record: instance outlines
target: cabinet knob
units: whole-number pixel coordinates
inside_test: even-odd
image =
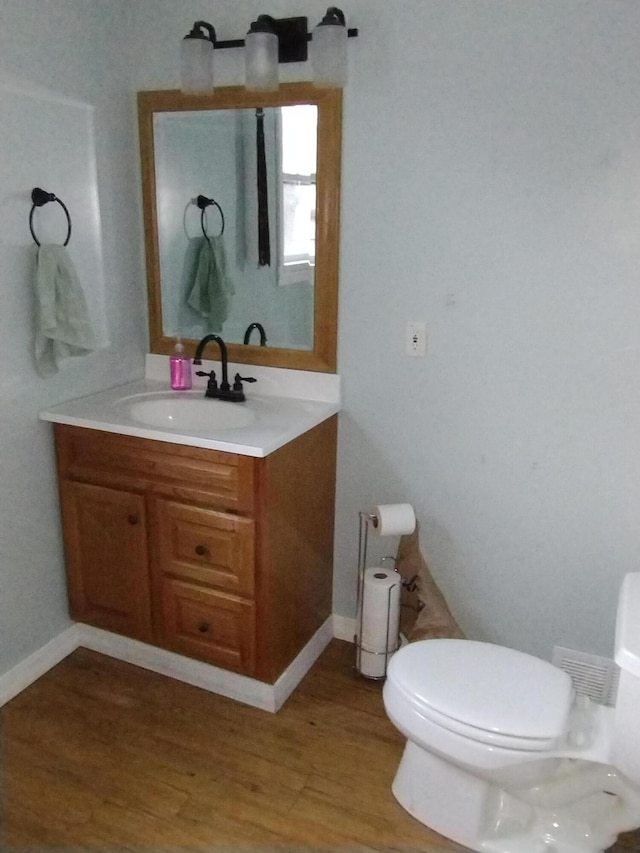
[[[201,633],[207,633],[210,627],[210,623],[206,622],[203,621],[198,623],[198,631]]]
[[[137,525],[139,522],[139,518],[138,514],[134,513],[132,513],[128,515],[128,523],[131,525]]]
[[[195,547],[195,551],[197,555],[202,556],[206,555],[208,553],[207,551],[207,547],[204,545],[200,544]]]

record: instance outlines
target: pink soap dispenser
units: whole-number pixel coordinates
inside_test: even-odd
[[[174,390],[189,390],[192,386],[191,359],[184,351],[184,346],[179,338],[177,338],[173,354],[170,357],[170,368],[171,388]]]

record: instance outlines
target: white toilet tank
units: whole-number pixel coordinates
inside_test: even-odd
[[[620,678],[615,709],[612,764],[632,781],[640,786],[640,572],[625,575],[620,591],[617,615],[615,649],[615,659],[620,669]]]

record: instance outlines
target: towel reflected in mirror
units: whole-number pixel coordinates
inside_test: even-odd
[[[235,292],[233,283],[228,275],[224,241],[222,236],[190,238],[185,263],[189,267],[186,272],[186,305],[205,320],[204,326],[207,332],[220,333],[229,314],[231,299]]]

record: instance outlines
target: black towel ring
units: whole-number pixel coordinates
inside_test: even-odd
[[[197,195],[196,203],[201,212],[201,226],[204,237],[208,240],[209,236],[206,230],[205,218],[206,214],[206,207],[214,206],[218,209],[221,219],[221,230],[218,236],[222,236],[224,234],[225,226],[225,218],[221,207],[218,202],[211,198],[206,197],[203,195]]]
[[[36,207],[43,207],[46,203],[54,201],[58,202],[64,211],[67,221],[67,235],[63,245],[67,246],[69,242],[72,228],[70,214],[65,204],[54,194],[46,191],[38,187],[32,189],[31,197],[33,204],[29,216],[29,226],[31,234],[36,244],[40,246],[41,244],[36,235],[33,226],[33,218]]]

